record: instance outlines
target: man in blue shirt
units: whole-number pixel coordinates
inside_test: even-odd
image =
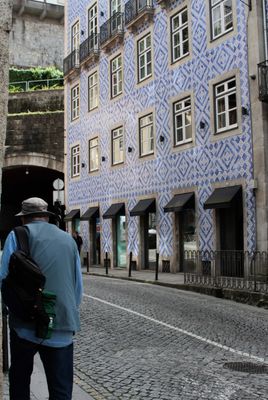
[[[54,225],[49,223],[49,215],[54,215],[47,210],[47,203],[42,199],[34,197],[22,202],[22,211],[16,215],[21,217],[22,224],[27,226],[29,234],[29,246],[31,256],[39,266],[46,279],[45,289],[56,294],[55,317],[53,332],[50,339],[41,339],[36,337],[34,323],[24,322],[11,313],[9,318],[10,334],[11,365],[9,372],[10,400],[30,400],[30,383],[33,366],[34,355],[38,352],[43,363],[47,380],[50,400],[71,400],[73,383],[73,335],[80,327],[79,308],[82,298],[82,279],[80,258],[76,244],[71,236]],[[7,236],[2,256],[0,274],[0,282],[7,276],[10,255],[19,248],[13,231]]]

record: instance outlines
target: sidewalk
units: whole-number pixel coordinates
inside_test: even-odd
[[[243,303],[268,309],[268,294],[250,291],[237,287],[238,288],[221,287],[193,284],[195,283],[185,284],[184,281],[184,273],[166,273],[158,272],[158,280],[154,279],[156,278],[155,271],[149,270],[135,271],[131,271],[131,277],[128,276],[128,269],[117,268],[115,269],[108,269],[108,275],[106,275],[106,271],[104,267],[89,267],[88,272],[86,267],[82,265],[82,273],[91,275],[100,276],[111,278],[123,279],[169,287],[182,290],[195,292],[216,297]]]
[[[127,268],[125,269],[108,269],[108,275],[106,275],[106,270],[102,267],[90,267],[88,272],[87,271],[86,267],[82,266],[82,272],[86,274],[87,273],[91,275],[107,276],[109,277],[123,279],[129,279],[135,281],[143,282],[148,283],[156,283],[161,285],[170,286],[168,285],[174,286],[181,285],[181,289],[185,287],[184,282],[184,273],[166,273],[158,272],[158,281],[155,281],[155,271],[149,270],[135,271],[131,271],[131,278],[129,278],[128,273],[129,273]]]

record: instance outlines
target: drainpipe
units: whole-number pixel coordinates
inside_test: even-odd
[[[267,34],[268,36],[267,25],[267,20],[268,14],[267,16],[268,11],[268,7],[267,0],[262,0],[263,16],[263,21],[264,33],[263,31],[264,37],[264,53],[265,57],[264,60],[267,60],[268,58],[268,41]]]

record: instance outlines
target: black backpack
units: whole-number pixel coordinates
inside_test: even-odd
[[[4,303],[12,314],[24,321],[30,322],[40,318],[40,313],[43,314],[42,293],[46,279],[38,266],[29,254],[28,233],[27,227],[23,226],[19,226],[14,229],[18,244],[19,249],[11,255],[9,263],[9,272],[6,278],[2,282],[2,298]]]

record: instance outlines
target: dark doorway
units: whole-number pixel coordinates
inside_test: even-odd
[[[91,218],[89,222],[90,226],[90,238],[91,236],[90,244],[91,264],[92,265],[99,265],[101,261],[100,254],[101,256],[100,234],[100,219],[98,218]]]
[[[156,223],[156,213],[148,213],[140,217],[141,241],[141,263],[143,269],[155,269],[156,265],[157,240]]]
[[[243,215],[242,191],[240,191],[232,203],[231,207],[227,208],[221,208],[216,211],[216,219],[218,227],[219,241],[218,239],[219,249],[218,257],[220,257],[221,276],[234,276],[239,277],[243,276],[244,270],[244,256],[243,252],[244,248]]]
[[[193,272],[194,268],[194,264],[193,260],[194,258],[194,254],[197,250],[196,223],[195,225],[195,207],[186,209],[179,213],[179,217],[175,219],[180,224],[179,231],[179,247],[180,245],[179,252],[180,256],[179,265],[179,272]]]
[[[5,239],[8,234],[15,226],[20,224],[19,218],[13,216],[21,210],[21,202],[27,198],[32,197],[42,197],[48,204],[48,209],[53,211],[53,181],[58,178],[64,180],[64,176],[63,173],[46,168],[29,166],[19,166],[21,167],[7,168],[3,168],[2,183],[1,212],[0,213],[0,230],[1,246],[3,247]]]

